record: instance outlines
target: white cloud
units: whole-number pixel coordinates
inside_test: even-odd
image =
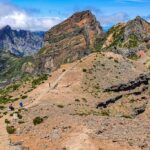
[[[111,15],[107,15],[106,17],[106,15],[102,16],[99,17],[100,22],[103,26],[112,25],[116,24],[120,22],[124,22],[128,20],[129,18],[129,16],[125,13],[119,12],[121,13],[116,13]]]
[[[35,30],[33,31],[40,30],[47,30],[51,28],[53,26],[57,24],[62,21],[62,19],[58,17],[34,17],[29,15],[26,11],[15,6],[11,5],[7,3],[0,3],[0,28],[4,27],[5,25],[9,25],[14,28],[24,29],[31,30]]]

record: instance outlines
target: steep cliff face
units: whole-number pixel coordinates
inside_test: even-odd
[[[90,53],[93,49],[96,38],[102,35],[103,33],[102,28],[98,22],[93,14],[89,11],[84,11],[82,12],[76,13],[68,19],[56,26],[51,29],[46,33],[45,38],[45,46],[41,50],[39,53],[39,56],[42,57],[41,63],[44,69],[45,70],[49,71],[49,70],[57,68],[59,65],[65,62],[71,62],[84,56]]]
[[[38,51],[42,47],[44,42],[43,41],[44,36],[42,32],[32,32],[23,30],[19,30],[19,31],[11,29],[11,27],[10,26],[6,26],[0,30],[0,51],[3,52],[10,52],[18,56],[27,56],[32,55]]]
[[[145,51],[150,48],[150,23],[138,16],[133,20],[130,21],[126,23],[121,23],[111,28],[107,34],[105,41],[102,47],[104,49],[110,49],[114,51],[115,52],[120,53],[127,56],[135,53],[141,50]]]

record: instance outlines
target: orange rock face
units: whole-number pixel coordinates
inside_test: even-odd
[[[85,11],[77,13],[76,13],[68,19],[49,30],[45,36],[45,44],[44,48],[40,51],[40,55],[41,53],[46,58],[44,62],[45,64],[49,64],[48,63],[47,61],[51,61],[50,65],[45,65],[49,68],[56,68],[60,65],[65,62],[71,62],[84,56],[90,53],[94,45],[96,37],[101,36],[103,33],[102,28],[98,22],[93,14],[89,11]]]

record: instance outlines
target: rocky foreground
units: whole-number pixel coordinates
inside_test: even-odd
[[[136,61],[132,61],[114,53],[95,53],[75,62],[61,66],[61,68],[51,74],[49,78],[35,89],[29,92],[29,83],[25,83],[17,90],[11,93],[9,96],[18,97],[18,94],[26,93],[27,98],[23,102],[26,108],[18,111],[22,118],[15,120],[8,115],[7,119],[10,121],[10,125],[16,129],[15,133],[10,136],[10,147],[12,150],[17,149],[46,150],[46,149],[59,150],[76,150],[80,149],[87,150],[95,150],[99,149],[110,150],[149,150],[150,146],[149,132],[150,130],[150,118],[149,75],[147,68],[143,61],[148,61],[149,57],[140,58]],[[42,118],[42,121],[36,124],[33,120],[38,117]],[[109,100],[120,95],[122,95],[118,100],[109,102]],[[17,109],[18,106],[18,102],[13,103]],[[118,76],[118,72],[120,72],[120,76]],[[51,87],[48,86],[50,82]]]

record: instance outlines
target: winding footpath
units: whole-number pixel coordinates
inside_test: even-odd
[[[26,110],[27,108],[36,107],[34,106],[38,105],[42,98],[43,97],[52,90],[54,90],[57,86],[58,84],[66,74],[76,67],[80,62],[80,60],[79,60],[69,68],[58,77],[51,85],[51,87],[47,86],[47,83],[46,86],[44,88],[44,92],[41,92],[36,99],[37,100],[35,100],[31,103],[25,105]],[[88,57],[86,57],[82,59],[82,61],[86,59]]]

